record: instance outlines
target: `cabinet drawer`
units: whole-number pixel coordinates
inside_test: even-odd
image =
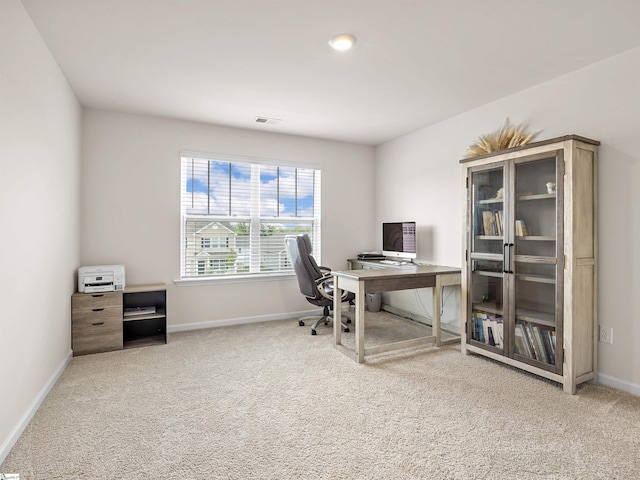
[[[97,323],[112,324],[122,329],[122,310],[121,306],[116,306],[116,307],[96,308],[88,310],[74,310],[72,314],[72,321],[74,328],[77,326],[89,326]]]
[[[73,354],[77,355],[110,351],[123,349],[123,341],[122,322],[108,321],[103,323],[97,321],[95,325],[91,323],[85,324],[78,324],[74,323],[72,333]]]
[[[122,307],[122,292],[107,292],[109,293],[79,294],[74,294],[72,297],[72,310],[105,308],[110,307]]]

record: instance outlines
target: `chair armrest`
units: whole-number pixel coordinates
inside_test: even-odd
[[[330,300],[333,300],[333,279],[332,275],[327,273],[315,281],[318,290],[322,296]]]
[[[333,301],[334,297],[334,290],[333,275],[329,273],[316,280],[316,283],[318,290],[322,296]],[[342,290],[341,301],[342,302],[346,301],[349,292]]]

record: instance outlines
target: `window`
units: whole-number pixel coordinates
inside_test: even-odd
[[[292,267],[286,256],[283,239],[286,235],[307,233],[312,240],[314,252],[318,254],[320,250],[320,187],[321,173],[319,169],[307,166],[278,165],[260,160],[248,160],[223,156],[206,156],[184,153],[181,158],[181,278],[190,278],[264,274],[291,271]]]
[[[229,237],[201,237],[201,249],[220,248],[229,248]]]

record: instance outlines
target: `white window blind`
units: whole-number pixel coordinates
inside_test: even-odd
[[[318,168],[299,166],[276,165],[261,161],[251,161],[226,157],[205,157],[183,154],[181,158],[181,278],[193,278],[264,274],[292,270],[284,246],[284,236],[293,234],[308,233],[312,241],[314,253],[319,262],[320,242],[320,192],[321,172]]]

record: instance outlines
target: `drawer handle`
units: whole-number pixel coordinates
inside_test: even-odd
[[[92,309],[92,311],[96,312],[101,311],[105,310],[103,309],[105,308],[100,308],[96,309]]]
[[[93,294],[92,297],[95,298],[103,297],[105,295],[103,294]]]
[[[104,322],[95,322],[97,323],[92,323],[93,326],[97,326],[104,325]]]

